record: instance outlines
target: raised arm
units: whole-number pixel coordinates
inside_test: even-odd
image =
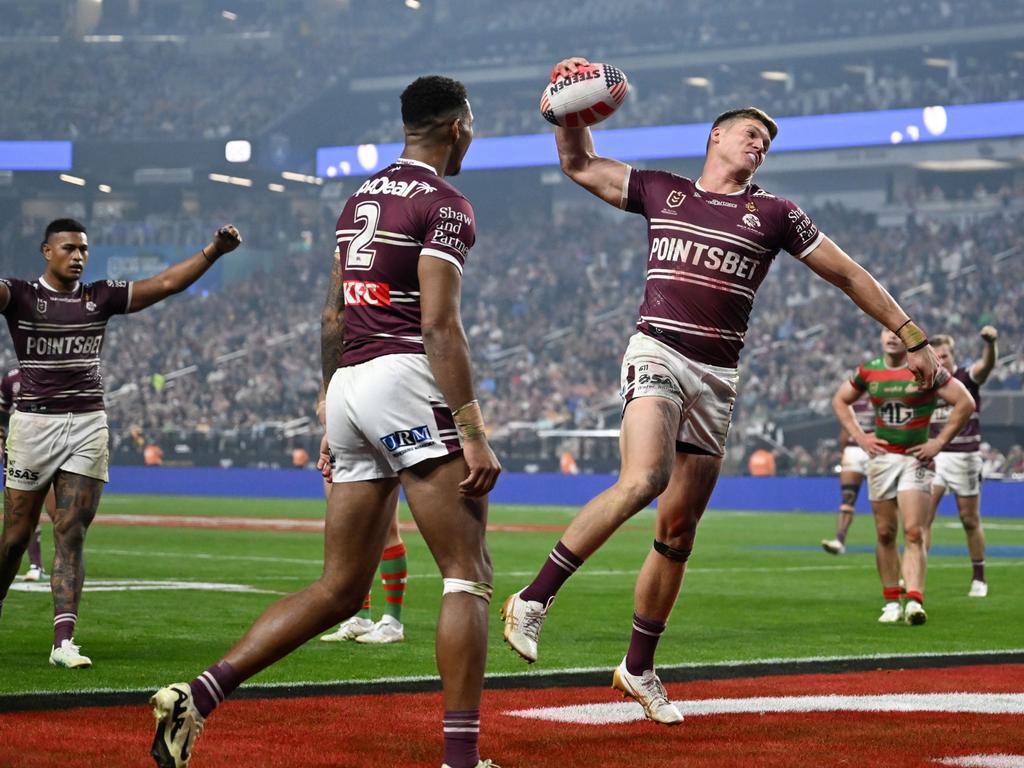
[[[555,127],[556,145],[563,173],[585,189],[615,207],[622,208],[625,204],[625,185],[630,167],[619,161],[598,156],[595,151],[590,127],[578,128]],[[571,57],[556,64],[552,71],[552,81],[561,76],[570,75],[591,65],[583,57]]]
[[[937,391],[938,396],[953,406],[952,410],[946,423],[938,435],[922,444],[913,447],[907,451],[922,461],[927,462],[934,458],[953,438],[961,432],[976,407],[975,401],[964,385],[957,379],[950,377]]]
[[[501,470],[500,464],[488,444],[480,411],[473,389],[468,342],[463,329],[460,313],[461,274],[455,266],[446,260],[423,254],[418,261],[418,276],[420,287],[421,326],[424,347],[432,372],[444,398],[453,411],[469,473],[460,486],[462,493],[469,496],[482,496],[492,489]]]
[[[850,381],[846,381],[839,387],[832,400],[832,406],[841,427],[841,437],[843,432],[851,436],[870,457],[884,453],[884,446],[888,445],[887,441],[878,438],[873,434],[866,433],[862,430],[855,417],[852,406],[862,395],[863,391],[854,386]]]
[[[993,325],[985,325],[979,333],[985,344],[981,358],[973,364],[970,370],[970,375],[973,380],[980,385],[985,383],[995,366],[998,354],[997,345],[998,331]]]
[[[802,260],[814,272],[847,294],[860,309],[884,326],[899,335],[908,348],[908,366],[924,388],[930,388],[938,365],[938,360],[926,337],[884,287],[879,284],[870,273],[854,261],[828,237],[824,237],[818,247]]]
[[[137,312],[187,288],[195,282],[223,255],[236,249],[242,241],[239,231],[232,225],[225,225],[218,230],[210,242],[194,255],[171,266],[157,275],[133,282],[129,312]]]

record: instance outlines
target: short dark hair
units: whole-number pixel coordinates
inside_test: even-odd
[[[444,76],[432,75],[418,78],[401,93],[401,111],[403,124],[412,128],[423,127],[446,116],[465,112],[468,98],[465,86],[460,82]]]
[[[69,218],[60,218],[52,221],[48,224],[45,230],[43,242],[45,243],[51,235],[61,232],[77,232],[87,234],[86,229],[79,221]]]
[[[714,121],[712,125],[712,130],[722,124],[738,118],[748,118],[756,120],[762,123],[768,131],[771,140],[774,140],[778,132],[778,125],[767,113],[760,109],[755,107],[747,107],[727,111],[719,115]]]

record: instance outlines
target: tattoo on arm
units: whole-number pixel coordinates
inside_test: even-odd
[[[323,383],[325,391],[334,373],[340,365],[344,327],[344,294],[342,284],[342,270],[340,258],[334,258],[329,285],[321,322],[321,348]]]

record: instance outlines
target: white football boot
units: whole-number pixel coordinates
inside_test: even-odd
[[[354,616],[341,623],[336,631],[319,637],[321,641],[330,642],[341,642],[354,640],[363,635],[371,631],[375,625],[373,621],[369,619],[365,619],[357,616]]]
[[[982,598],[987,596],[988,590],[987,582],[978,580],[972,580],[968,594],[969,597],[973,597]]]
[[[49,663],[54,666],[75,669],[82,669],[91,667],[91,659],[85,656],[80,653],[80,646],[73,643],[73,639],[64,639],[59,647],[53,647],[49,657]]]
[[[386,614],[375,624],[371,630],[355,638],[356,643],[371,644],[386,644],[404,641],[404,625],[392,616]]]
[[[547,606],[539,602],[525,600],[520,597],[520,591],[508,597],[502,606],[500,614],[504,622],[504,639],[527,663],[535,663],[538,657],[538,649],[539,635],[550,605],[550,600]]]
[[[31,565],[22,579],[27,582],[38,582],[45,574],[41,566],[35,565]]]
[[[844,544],[837,539],[823,539],[821,542],[823,549],[827,552],[834,555],[841,555],[845,553],[846,549]]]
[[[625,657],[613,674],[612,687],[622,693],[624,697],[631,697],[642,706],[647,718],[655,722],[668,725],[680,724],[684,719],[678,708],[669,700],[666,690],[652,668],[641,675],[632,675],[627,671]]]
[[[189,683],[177,683],[161,689],[149,699],[157,722],[156,731],[150,752],[159,768],[186,768],[196,741],[203,731],[204,719],[195,707]]]
[[[902,607],[898,601],[886,602],[878,621],[879,623],[892,624],[898,623],[903,620],[904,615]]]
[[[501,768],[500,766],[488,759],[479,761],[475,768]],[[441,768],[450,768],[447,764],[443,764]]]
[[[904,610],[904,620],[909,625],[923,625],[927,620],[927,615],[921,603],[914,600],[909,600]]]

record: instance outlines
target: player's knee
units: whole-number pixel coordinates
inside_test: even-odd
[[[627,477],[621,478],[618,484],[620,489],[626,497],[631,514],[647,506],[667,488],[671,474],[670,468],[656,468]]]
[[[904,539],[905,545],[917,546],[922,544],[924,539],[924,527],[918,524],[906,526],[904,533]]]
[[[450,577],[443,579],[443,596],[446,595],[460,592],[470,594],[474,596],[482,598],[485,602],[489,603],[493,592],[492,584],[488,581],[477,581]]]
[[[674,540],[671,544],[655,539],[653,543],[653,550],[663,557],[676,563],[686,563],[692,551],[693,545],[693,541],[691,537],[689,540]]]
[[[879,526],[876,529],[878,543],[884,546],[890,546],[895,544],[897,537],[897,530],[895,526]]]
[[[84,546],[84,543],[87,527],[84,523],[78,521],[60,525],[54,525],[54,544],[56,549],[66,552],[80,552]]]
[[[980,527],[980,516],[976,513],[967,513],[965,514],[961,514],[960,517],[964,530],[971,533]]]

